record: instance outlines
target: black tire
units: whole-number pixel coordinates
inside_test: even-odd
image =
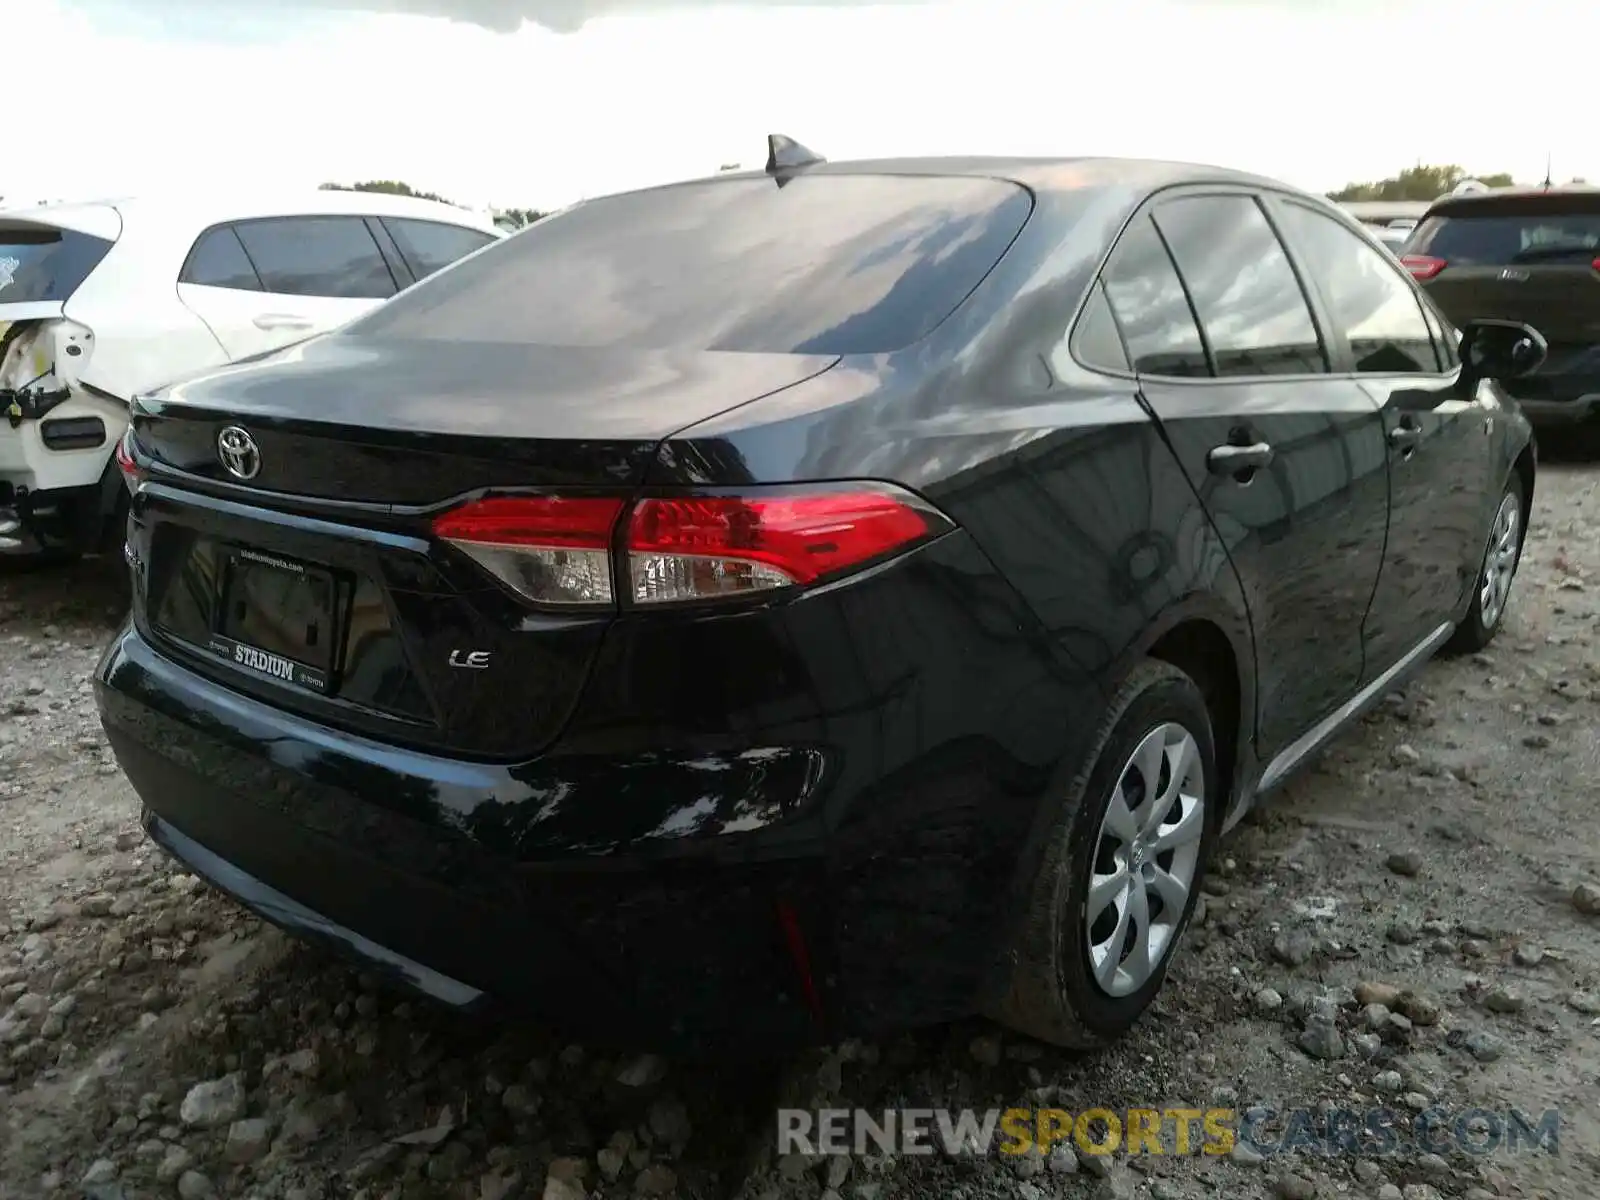
[[[1474,653],[1485,648],[1493,641],[1503,623],[1515,582],[1527,526],[1526,498],[1518,478],[1513,476],[1496,507],[1473,583],[1471,603],[1466,614],[1445,646],[1445,651],[1450,654]],[[1501,531],[1501,514],[1508,503],[1515,504],[1516,518],[1515,545],[1509,574],[1504,583],[1504,593],[1497,607],[1485,610],[1485,579],[1491,557],[1497,552]]]
[[[1102,1045],[1121,1035],[1139,1019],[1160,990],[1173,953],[1194,910],[1217,835],[1220,807],[1226,800],[1219,795],[1211,722],[1201,690],[1187,674],[1163,661],[1141,662],[1115,692],[1085,765],[1069,787],[1049,838],[1021,931],[1010,958],[1010,986],[990,1016],[1024,1034],[1060,1046],[1087,1049]],[[1182,914],[1155,970],[1143,985],[1123,996],[1110,996],[1091,975],[1085,912],[1089,882],[1099,848],[1099,834],[1115,788],[1134,751],[1148,734],[1167,722],[1179,725],[1193,737],[1198,748],[1204,782],[1205,819],[1194,876]]]

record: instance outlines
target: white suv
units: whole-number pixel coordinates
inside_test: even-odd
[[[353,320],[414,282],[503,236],[489,217],[441,203],[383,194],[328,190],[280,197],[223,198],[195,195],[0,210],[0,552],[70,555],[118,547],[126,492],[112,457],[127,425],[127,401],[135,394],[193,373],[278,349]]]

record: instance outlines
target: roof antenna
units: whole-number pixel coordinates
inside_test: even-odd
[[[1549,190],[1553,187],[1552,168],[1552,154],[1547,151],[1547,170],[1543,185],[1545,190]]]
[[[787,183],[792,173],[805,167],[825,163],[826,159],[795,140],[782,134],[768,134],[768,155],[765,171],[774,177],[780,187]]]

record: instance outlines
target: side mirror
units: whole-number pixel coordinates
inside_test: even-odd
[[[1468,321],[1464,327],[1460,345],[1460,357],[1468,373],[1476,378],[1502,381],[1521,377],[1533,373],[1545,362],[1549,348],[1542,335],[1535,328],[1520,322],[1490,319]]]

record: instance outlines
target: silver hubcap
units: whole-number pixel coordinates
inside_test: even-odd
[[[1093,978],[1104,993],[1119,998],[1138,990],[1156,973],[1171,947],[1194,885],[1205,818],[1205,780],[1199,749],[1191,733],[1176,723],[1157,726],[1140,743],[1120,773],[1099,831],[1085,908],[1086,939]]]
[[[1502,615],[1509,596],[1517,561],[1520,526],[1520,504],[1516,493],[1509,493],[1503,498],[1492,527],[1483,564],[1480,588],[1480,615],[1484,628],[1494,628]]]

